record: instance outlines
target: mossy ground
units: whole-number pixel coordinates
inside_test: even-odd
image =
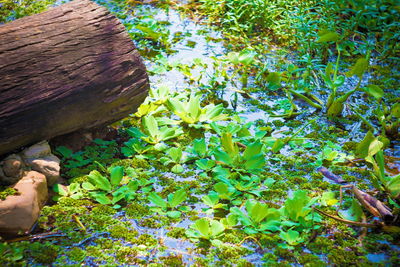
[[[107,7],[123,21],[150,68],[152,87],[156,89],[159,80],[167,80],[178,85],[170,91],[200,91],[205,95],[202,105],[223,103],[231,123],[242,127],[236,139],[246,142],[261,129],[268,138],[272,135],[286,137],[298,130],[311,119],[315,119],[300,135],[303,139],[288,143],[280,153],[265,152],[266,163],[257,175],[258,179],[255,188],[238,190],[234,199],[221,199],[222,207],[213,209],[204,204],[202,198],[214,189],[215,182],[212,171],[201,171],[192,159],[184,163],[183,173],[172,173],[170,165],[163,164],[160,159],[166,153],[152,150],[139,156],[124,156],[120,145],[113,141],[93,144],[69,158],[63,158],[63,176],[71,182],[82,184],[87,182],[90,171],[112,166],[121,166],[125,169],[133,169],[135,177],[130,179],[150,181],[148,185],[141,186],[134,198],[128,202],[121,202],[121,207],[99,204],[86,192],[81,200],[63,196],[52,205],[44,206],[34,236],[44,233],[55,233],[41,239],[11,243],[7,243],[0,261],[5,266],[19,265],[40,266],[124,266],[135,265],[158,266],[291,266],[295,265],[310,266],[396,266],[400,264],[400,244],[399,233],[386,233],[381,230],[366,229],[348,225],[326,218],[301,231],[304,241],[291,246],[280,238],[279,233],[263,232],[248,234],[238,225],[226,229],[218,239],[222,244],[213,246],[212,239],[188,239],[186,231],[195,221],[206,216],[219,220],[231,212],[223,207],[231,205],[243,208],[247,199],[256,199],[270,208],[280,209],[295,190],[306,190],[309,197],[320,197],[326,192],[333,192],[335,200],[339,198],[340,185],[331,182],[315,169],[322,165],[349,182],[356,184],[360,189],[374,193],[369,166],[364,163],[348,164],[356,147],[366,132],[355,115],[329,120],[321,113],[299,101],[298,106],[303,113],[294,118],[272,118],[270,113],[283,115],[291,106],[285,95],[280,92],[259,87],[252,80],[246,93],[229,95],[228,81],[218,79],[225,72],[215,72],[209,80],[195,79],[194,69],[207,76],[203,62],[209,62],[212,55],[208,50],[226,53],[221,35],[203,25],[195,25],[193,21],[180,15],[192,15],[190,7],[183,5],[175,6],[166,1],[161,1],[158,6],[116,1],[96,1]],[[177,208],[183,214],[177,218],[167,217],[168,209],[158,208],[148,200],[150,191],[156,191],[164,199],[184,187],[188,195],[184,205]],[[168,146],[191,147],[195,139],[205,137],[209,140],[218,135],[209,126],[201,127],[183,124],[183,134],[168,142]],[[133,126],[141,128],[141,117],[133,115],[115,124],[123,138],[129,138],[125,130]],[[174,58],[182,61],[193,48],[199,50],[195,56],[201,59],[197,66],[174,63]],[[225,34],[225,47],[232,49],[243,46],[242,37]],[[366,114],[375,103],[366,97],[359,105],[362,114]],[[287,50],[272,55],[277,65],[287,63]],[[341,210],[351,207],[353,197],[350,192],[345,192]],[[327,212],[335,215],[340,206],[336,203],[322,208]],[[389,203],[383,194],[376,194],[397,212],[396,206]],[[217,149],[222,144],[209,141],[210,149]],[[329,158],[326,153],[333,150],[339,152],[335,158]],[[233,177],[240,177],[244,172],[233,170]],[[8,190],[1,193],[2,198],[15,193]],[[218,59],[215,64],[226,65],[226,59]],[[366,219],[372,222],[374,218],[365,211]],[[176,115],[166,112],[164,116],[175,119]]]

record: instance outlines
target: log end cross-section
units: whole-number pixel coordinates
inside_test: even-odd
[[[133,43],[122,24],[104,8],[88,0],[76,0],[43,13],[23,18],[0,26],[0,155],[28,144],[81,129],[104,125],[118,120],[135,111],[147,96],[149,83],[145,67]]]

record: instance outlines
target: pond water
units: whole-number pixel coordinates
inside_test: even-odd
[[[42,230],[67,232],[68,237],[49,238],[36,246],[51,252],[57,250],[53,265],[73,264],[84,266],[129,266],[134,265],[175,266],[184,265],[209,266],[304,266],[322,266],[340,257],[341,262],[331,266],[344,266],[356,260],[358,264],[387,264],[400,254],[399,239],[371,229],[364,241],[358,239],[363,230],[323,218],[311,210],[311,205],[330,201],[335,204],[325,205],[330,214],[337,214],[340,185],[334,183],[317,172],[317,167],[325,164],[349,182],[380,196],[372,187],[367,166],[363,163],[362,168],[352,167],[354,156],[344,145],[353,146],[363,138],[366,132],[361,122],[351,120],[344,124],[329,120],[318,110],[303,101],[295,101],[299,114],[291,119],[281,115],[289,111],[291,103],[282,91],[267,91],[258,84],[254,75],[250,75],[245,89],[231,64],[225,71],[232,78],[227,81],[218,72],[221,67],[230,64],[227,60],[228,51],[222,33],[207,26],[204,20],[195,21],[180,11],[180,3],[175,3],[173,7],[139,4],[133,7],[125,5],[123,1],[98,1],[105,6],[123,22],[136,45],[141,52],[150,75],[151,88],[155,90],[162,85],[167,85],[171,96],[201,92],[204,101],[222,103],[230,121],[217,121],[219,127],[241,127],[233,135],[242,150],[258,142],[263,142],[263,154],[265,162],[261,172],[253,171],[231,170],[233,176],[244,180],[235,185],[236,198],[222,197],[217,201],[220,206],[232,208],[211,208],[204,198],[217,189],[211,184],[216,184],[214,174],[222,170],[204,171],[194,159],[178,163],[184,168],[183,173],[174,174],[169,166],[149,160],[150,166],[132,166],[137,169],[136,178],[156,179],[149,190],[157,192],[164,197],[182,187],[187,191],[187,203],[166,209],[160,208],[152,201],[148,201],[149,191],[142,185],[133,200],[117,212],[110,207],[86,203],[74,204],[73,200],[66,200],[45,210],[40,222]],[[255,222],[250,219],[242,220],[247,232],[240,231],[240,226],[225,226],[222,246],[216,237],[186,239],[185,233],[196,221],[205,218],[222,221],[235,207],[243,212],[247,206],[247,199],[256,199],[271,209],[278,209],[288,205],[286,200],[296,198],[299,190],[307,190],[308,196],[304,201],[310,203],[294,207],[309,215],[298,221],[286,219],[290,216],[285,214],[282,229],[264,234],[248,226],[269,227]],[[183,126],[184,133],[168,145],[185,148],[182,154],[187,157],[192,154],[185,149],[193,146],[193,138],[187,137],[196,134],[205,138],[207,145],[216,150],[223,150],[224,144],[214,142],[220,138],[213,126],[197,124],[195,128]],[[260,57],[260,65],[267,66],[270,72],[277,71],[277,62],[284,61],[288,64],[295,58],[294,51],[284,55],[278,47],[271,45],[267,53]],[[351,107],[371,105],[358,91],[346,104],[345,112],[351,113]],[[393,157],[392,164],[400,166],[400,146],[397,140],[386,150],[386,154]],[[354,210],[349,208],[353,202],[351,194],[345,192],[344,206],[348,210],[341,213],[349,217],[353,216]],[[278,153],[269,153],[277,139],[287,142]],[[351,77],[340,90],[346,91],[356,86],[357,80]],[[36,266],[39,257],[29,253],[29,265]],[[127,121],[134,127],[139,118],[132,115]],[[177,218],[166,216],[172,210],[183,214]],[[317,96],[325,102],[328,96],[316,92]],[[167,156],[166,150],[159,150],[155,154]],[[90,169],[82,168],[80,175],[88,174]],[[361,83],[366,85],[371,78],[367,75]],[[113,158],[106,163],[117,164],[119,159]],[[86,226],[85,232],[78,228],[79,222]],[[118,146],[116,155],[125,160]],[[174,120],[180,118],[176,114],[168,117]],[[370,116],[372,108],[363,115]],[[145,38],[147,33],[155,38]],[[285,236],[289,233],[300,236]],[[125,127],[118,126],[123,133]],[[367,247],[359,246],[363,241]],[[56,1],[57,5],[66,1]],[[133,161],[139,158],[133,155]]]

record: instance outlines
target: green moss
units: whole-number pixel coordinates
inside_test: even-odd
[[[315,255],[307,253],[305,253],[297,257],[298,262],[303,265],[305,266],[312,267],[322,267],[326,266],[326,263],[325,263],[319,259],[319,257]]]
[[[98,215],[113,216],[117,211],[111,207],[112,206],[98,204],[98,205],[91,210],[91,213],[94,215]]]
[[[163,266],[175,266],[173,267],[181,266],[185,266],[184,261],[183,263],[182,256],[180,255],[172,255],[170,256],[160,257],[161,262],[162,260]]]
[[[135,230],[131,230],[129,229],[125,226],[119,224],[112,226],[109,231],[111,236],[112,237],[118,239],[122,238],[123,239],[129,242],[133,242],[135,241],[137,236],[138,236],[138,232]]]
[[[185,228],[177,227],[173,227],[166,235],[169,237],[175,238],[177,239],[185,237]]]
[[[131,167],[135,169],[148,169],[150,166],[149,162],[143,159],[133,158],[129,159],[123,159],[115,162],[110,166],[122,166],[125,168]]]
[[[341,248],[332,248],[329,252],[328,257],[328,261],[333,264],[337,266],[359,266],[362,262],[366,262],[367,261],[365,257],[361,257],[356,255],[354,251]]]
[[[127,264],[133,264],[137,263],[136,257],[138,253],[138,252],[135,248],[131,247],[125,247],[127,246],[119,248],[116,252],[116,258],[119,262]]]
[[[161,223],[156,220],[152,217],[148,218],[146,218],[141,220],[139,223],[140,226],[151,228],[159,228],[163,225]]]
[[[59,249],[61,249],[57,246],[49,242],[41,243],[35,242],[37,243],[32,243],[27,251],[30,255],[37,263],[46,264],[50,264],[54,262],[58,255]]]
[[[320,236],[318,236],[315,240],[315,241],[309,244],[308,247],[311,251],[317,254],[327,254],[333,248],[334,242],[334,241],[328,238]]]
[[[135,243],[140,245],[144,245],[149,247],[153,247],[153,246],[157,245],[158,241],[151,235],[147,234],[143,234],[136,239]]]
[[[18,190],[15,189],[10,187],[8,187],[4,189],[2,188],[0,188],[0,200],[4,200],[9,196],[17,195],[19,194]]]
[[[227,232],[229,233],[224,234],[221,238],[220,240],[224,242],[235,244],[237,244],[242,241],[241,240],[239,236],[235,233],[231,232],[232,233]]]
[[[73,247],[72,249],[66,252],[66,254],[69,258],[71,260],[77,262],[81,262],[85,259],[86,255],[86,251],[81,249],[77,247]]]
[[[240,258],[244,255],[249,252],[249,250],[243,247],[234,246],[230,245],[221,245],[219,248],[219,253],[218,255],[220,259],[223,259],[231,261],[232,260]]]
[[[150,214],[150,210],[149,210],[148,206],[145,206],[138,203],[132,203],[125,208],[126,215],[131,218],[142,218],[142,217]]]

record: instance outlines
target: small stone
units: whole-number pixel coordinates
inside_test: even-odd
[[[43,141],[41,142],[36,144],[24,150],[23,151],[22,153],[24,158],[27,159],[40,158],[51,154],[51,149],[47,141]]]
[[[45,175],[47,179],[48,186],[52,186],[60,177],[60,159],[57,157],[53,155],[49,155],[41,158],[32,159],[28,159],[26,160],[26,164],[30,166],[33,170],[37,171]]]
[[[16,184],[14,183],[18,182],[19,178],[17,177],[9,177],[5,175],[2,168],[0,166],[0,185],[6,186],[9,185]]]
[[[47,200],[48,196],[48,192],[46,178],[44,175],[35,171],[30,171],[15,185],[12,187],[19,192],[19,195],[9,196],[3,201],[0,201],[0,235],[8,235],[6,236],[21,234],[28,232],[32,227],[38,218],[41,209]]]
[[[23,164],[21,157],[15,154],[12,154],[5,159],[2,164],[3,166],[3,171],[6,176],[11,177],[15,177],[20,178],[22,174],[22,170]]]

